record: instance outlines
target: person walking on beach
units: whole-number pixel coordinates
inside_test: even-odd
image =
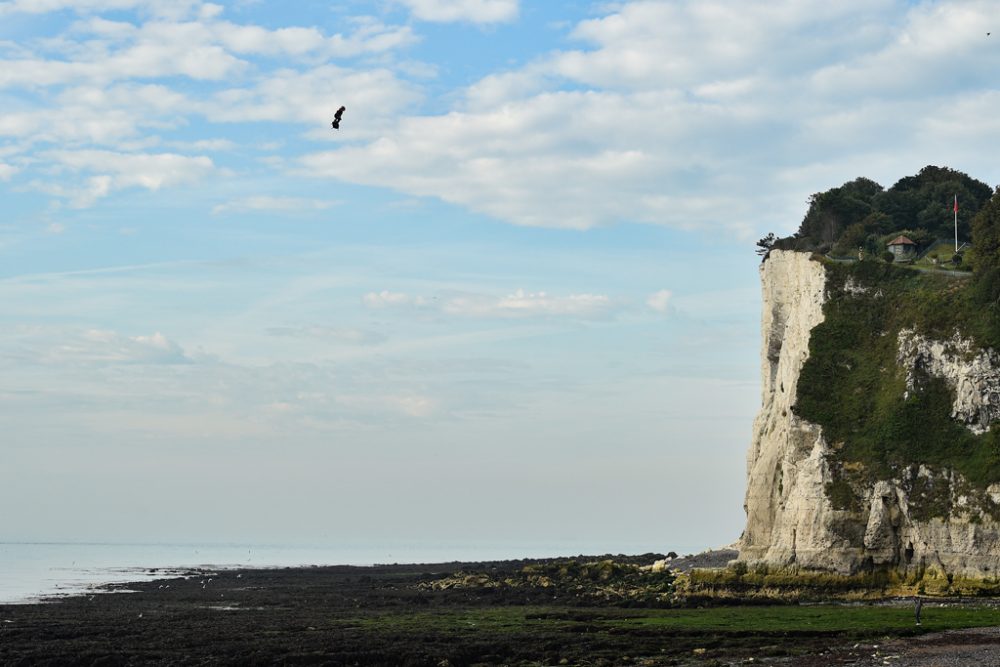
[[[922,599],[919,595],[915,597],[915,617],[916,625],[919,626],[921,625],[921,615],[922,603]]]

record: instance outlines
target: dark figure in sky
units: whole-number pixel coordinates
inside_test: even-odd
[[[342,116],[347,107],[342,106],[334,113],[334,119],[331,124],[332,124],[333,129],[339,129],[340,124]]]

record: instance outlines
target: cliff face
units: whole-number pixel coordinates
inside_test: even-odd
[[[836,456],[843,443],[828,442],[822,427],[798,417],[794,411],[800,372],[809,357],[810,332],[824,320],[824,304],[829,298],[827,268],[804,253],[773,251],[761,268],[763,299],[762,330],[762,406],[754,424],[748,459],[748,479],[745,506],[748,521],[740,542],[740,560],[772,566],[827,570],[848,574],[878,567],[914,572],[929,568],[960,576],[995,576],[1000,566],[1000,483],[979,489],[949,467],[915,464],[894,467],[892,475],[875,475],[863,465]],[[954,396],[951,418],[974,433],[983,434],[1000,415],[1000,355],[991,350],[980,350],[957,333],[950,340],[932,340],[905,328],[896,335],[898,373],[906,378],[905,392],[921,391],[921,383],[932,377],[944,382]],[[877,289],[846,283],[837,298],[883,299]]]

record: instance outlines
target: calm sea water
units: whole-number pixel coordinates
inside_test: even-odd
[[[241,544],[219,545],[47,543],[0,543],[0,603],[33,601],[43,597],[77,594],[104,583],[140,581],[171,576],[171,570],[195,567],[252,567],[324,564],[334,561],[349,563],[369,563],[382,561],[387,554],[376,551],[361,551],[353,553],[335,553],[315,547],[258,546]]]
[[[353,565],[369,565],[379,563],[434,563],[456,561],[473,561],[606,553],[609,549],[577,544],[537,545],[410,545],[349,547],[230,544],[221,545],[177,544],[0,543],[0,603],[24,603],[45,598],[86,593],[101,584],[140,581],[172,576],[172,571],[193,567],[218,568],[273,567],[346,564]],[[613,550],[625,553],[642,553],[656,549],[638,546]]]

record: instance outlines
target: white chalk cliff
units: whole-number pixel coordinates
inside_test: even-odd
[[[835,508],[826,489],[833,482],[831,448],[819,426],[798,418],[793,411],[800,372],[808,357],[811,330],[823,320],[823,306],[828,294],[826,268],[805,253],[775,250],[761,266],[763,303],[762,324],[762,407],[754,423],[748,458],[748,478],[745,505],[747,523],[739,544],[741,561],[772,566],[825,570],[849,574],[877,567],[911,571],[928,568],[962,576],[997,576],[1000,565],[1000,507],[1000,484],[978,492],[954,471],[911,466],[896,479],[881,480],[855,491],[855,502],[847,509]],[[983,433],[1000,415],[1000,355],[991,350],[979,350],[957,333],[948,341],[933,341],[908,330],[900,333],[898,361],[910,379],[912,368],[944,379],[955,395],[952,417],[975,433]],[[926,517],[911,509],[910,495],[933,488],[948,509],[944,516]],[[849,284],[844,291],[870,299],[882,296]]]

